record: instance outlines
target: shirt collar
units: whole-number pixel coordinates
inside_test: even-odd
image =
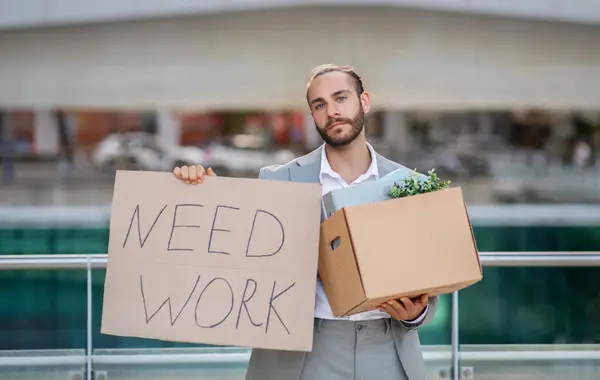
[[[366,143],[371,155],[371,163],[367,171],[358,178],[357,181],[361,181],[370,177],[379,178],[379,172],[377,162],[376,154],[373,147],[368,142]],[[325,149],[325,145],[323,145],[321,151],[320,179],[321,183],[323,182],[323,176],[326,175],[337,179],[341,179],[338,173],[335,172],[331,167],[326,155]]]

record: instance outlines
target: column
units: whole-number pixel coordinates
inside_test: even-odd
[[[40,109],[35,111],[34,138],[34,144],[36,153],[43,156],[55,156],[59,151],[59,137],[57,121],[52,111],[44,109]]]
[[[14,179],[14,165],[13,158],[12,135],[12,125],[8,112],[0,110],[0,155],[2,163],[2,180],[10,181]]]
[[[160,139],[162,143],[169,147],[173,147],[181,145],[180,141],[181,129],[180,121],[175,112],[169,109],[163,108],[157,109],[157,126],[158,124],[157,132]]]
[[[383,132],[385,141],[388,141],[392,148],[391,150],[395,160],[400,160],[406,156],[410,146],[410,135],[408,129],[408,127],[404,113],[398,110],[387,110],[383,116]]]

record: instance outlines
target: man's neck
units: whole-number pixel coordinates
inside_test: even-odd
[[[349,184],[353,182],[368,170],[371,164],[372,157],[366,143],[366,139],[364,135],[360,135],[351,143],[345,146],[339,147],[333,147],[326,144],[325,149],[328,161],[332,169]]]

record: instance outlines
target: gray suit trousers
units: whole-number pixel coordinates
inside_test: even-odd
[[[331,320],[315,319],[313,350],[307,353],[303,352],[253,349],[245,380],[372,380],[425,380],[425,368],[416,329],[409,330],[397,321],[389,319],[381,319],[365,321]]]

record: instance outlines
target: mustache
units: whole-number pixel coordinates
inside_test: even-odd
[[[354,125],[354,121],[352,119],[346,118],[336,118],[334,119],[329,119],[325,127],[326,130],[330,128],[333,124],[338,123],[346,123],[352,125]]]

